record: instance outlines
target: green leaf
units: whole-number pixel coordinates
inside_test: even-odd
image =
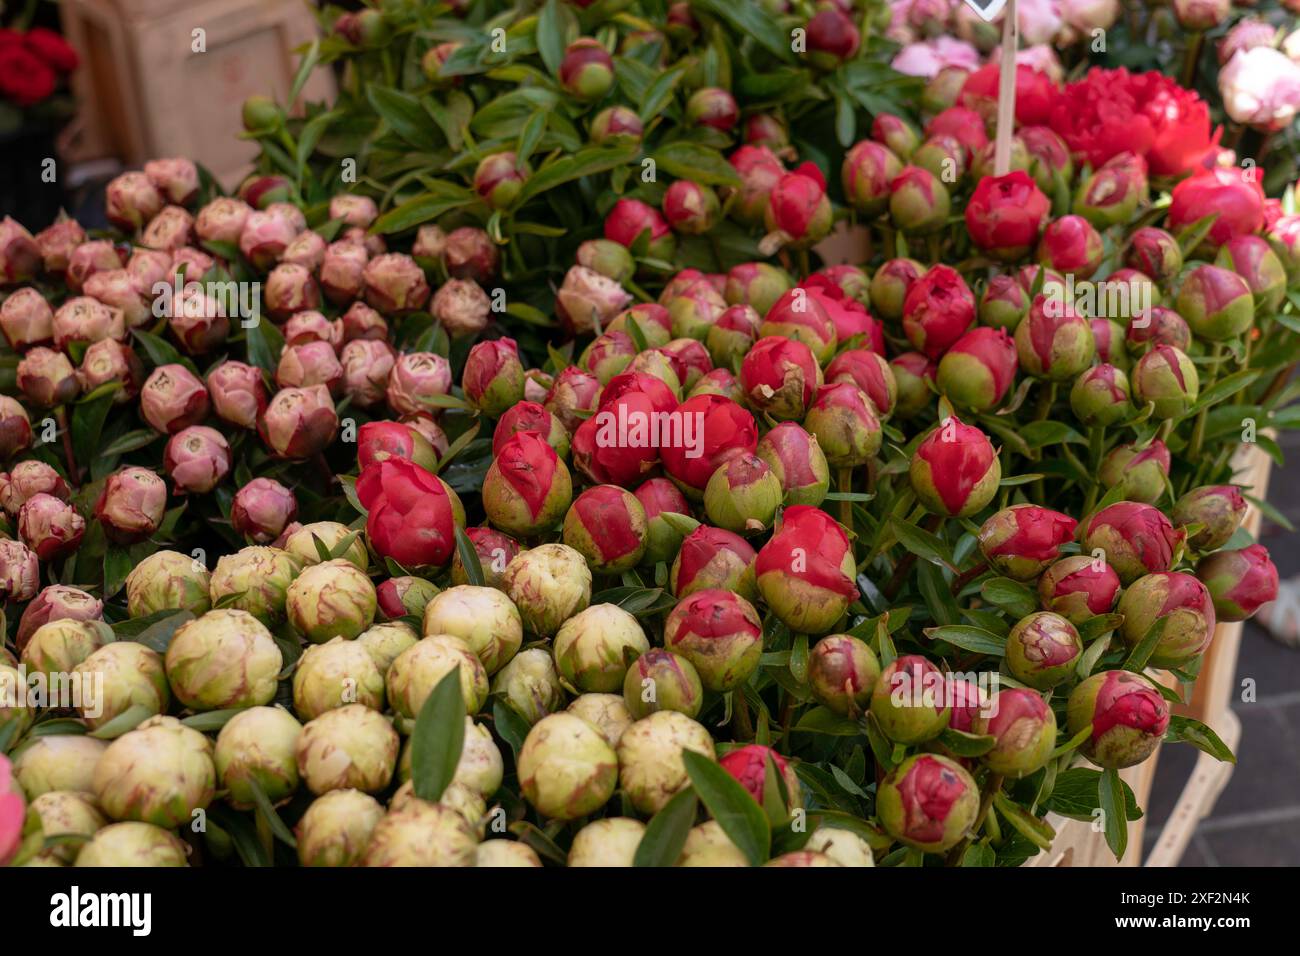
[[[275,374],[285,343],[282,333],[272,322],[260,318],[247,331],[246,339],[249,362],[269,373]]]
[[[239,714],[244,712],[245,708],[233,708],[220,710],[203,712],[183,718],[181,722],[188,727],[203,733],[218,732],[232,719]]]
[[[698,799],[694,790],[688,788],[673,796],[648,823],[634,856],[633,865],[639,867],[671,867],[680,858],[684,845],[695,820],[698,804]]]
[[[457,550],[469,584],[480,587],[484,586],[485,580],[479,556],[472,542],[464,530],[458,525],[454,528],[457,546]]]
[[[1058,758],[1072,751],[1090,738],[1094,726],[1090,723],[1083,728],[1067,741],[1054,749],[1051,754],[1052,759]]]
[[[1087,438],[1061,421],[1042,420],[1029,423],[1020,428],[1020,435],[1031,449],[1035,449],[1054,444],[1068,443],[1087,444]]]
[[[1026,809],[1013,801],[1003,791],[998,791],[993,798],[994,805],[1011,826],[1032,843],[1043,850],[1049,850],[1056,835],[1054,828],[1044,820],[1035,817]]]
[[[955,567],[951,551],[943,540],[931,532],[891,515],[889,522],[889,528],[899,543],[908,551],[929,562],[950,568]]]
[[[257,781],[256,775],[251,774],[246,777],[245,781],[252,793],[257,812],[265,821],[276,838],[291,848],[297,849],[297,841],[279,816],[268,797]]]
[[[676,178],[689,179],[707,185],[717,185],[737,186],[741,184],[740,176],[718,150],[682,140],[660,147],[653,155],[657,166]]]
[[[607,171],[621,165],[633,162],[639,153],[639,145],[604,145],[585,148],[571,155],[564,156],[549,163],[534,173],[525,183],[518,200],[519,205],[540,194],[568,182]]]
[[[806,633],[795,634],[789,665],[792,676],[800,683],[805,683],[807,679],[809,660],[809,637]]]
[[[103,564],[103,577],[104,583],[103,592],[105,597],[112,597],[120,591],[127,576],[133,568],[134,563],[127,549],[114,545],[110,545],[105,554]]]
[[[1124,615],[1115,613],[1097,615],[1085,621],[1077,627],[1081,640],[1086,644],[1090,643],[1097,638],[1113,631],[1123,623]]]
[[[951,751],[961,757],[977,757],[989,752],[997,743],[996,737],[989,735],[979,735],[945,727],[938,740]]]
[[[1024,584],[1005,577],[996,577],[986,580],[981,586],[981,594],[984,599],[1008,612],[1011,616],[1019,619],[1039,610],[1037,595]]]
[[[724,832],[755,867],[766,862],[770,850],[771,834],[769,822],[761,807],[744,787],[713,760],[689,749],[682,749],[682,759],[695,791]]]
[[[1095,819],[1095,812],[1098,808],[1099,785],[1102,774],[1099,770],[1080,766],[1057,774],[1051,794],[1044,803],[1043,810],[1073,819],[1089,822]],[[1141,819],[1142,814],[1132,789],[1121,779],[1127,816],[1129,820]]]
[[[449,445],[447,452],[439,458],[433,471],[437,475],[450,463],[475,439],[481,427],[481,421],[475,421],[472,427],[468,429]]]
[[[516,758],[530,729],[530,725],[526,718],[507,700],[498,696],[493,702],[493,722],[497,733],[510,747]]]
[[[1140,674],[1144,671],[1151,657],[1154,653],[1163,635],[1165,621],[1158,620],[1150,626],[1142,639],[1131,651],[1124,664],[1124,669]]]
[[[169,364],[181,364],[187,366],[191,371],[195,371],[193,364],[181,356],[177,349],[165,340],[141,329],[135,329],[131,331],[135,339],[139,343],[153,365],[158,366]]]
[[[145,720],[154,715],[155,711],[151,708],[141,704],[135,704],[119,715],[94,730],[89,732],[88,736],[103,740],[113,740],[132,730]]]
[[[295,103],[311,74],[318,64],[320,59],[320,37],[314,38],[302,56],[292,82],[287,100],[290,107]]]
[[[980,843],[969,846],[963,855],[960,863],[960,867],[976,867],[987,868],[996,866],[996,853],[987,843]]]
[[[103,447],[97,453],[100,457],[109,458],[117,456],[146,447],[162,437],[152,429],[139,429],[128,432]]]
[[[416,797],[436,804],[452,780],[462,752],[466,711],[461,689],[460,670],[457,666],[441,678],[419,710],[411,740],[411,778]]]
[[[121,382],[109,382],[81,400],[72,407],[71,428],[72,445],[77,463],[83,467],[101,453],[98,446],[108,414],[113,406],[115,394],[121,387]],[[68,476],[74,480],[78,476]]]
[[[408,93],[373,83],[364,83],[363,87],[369,103],[396,135],[418,149],[432,151],[443,145],[440,140],[429,133],[433,127],[418,98]]]
[[[677,86],[685,73],[685,66],[678,66],[659,74],[645,89],[640,101],[639,114],[643,121],[648,121],[661,114],[671,100]]]
[[[551,75],[558,75],[568,41],[567,21],[566,16],[570,11],[557,0],[547,0],[538,17],[536,33],[537,50]]]
[[[868,711],[865,720],[866,730],[869,744],[872,750],[875,761],[886,772],[894,768],[897,762],[894,758],[894,751],[892,743],[886,738],[875,715]]]
[[[1185,417],[1190,417],[1204,408],[1214,405],[1231,397],[1257,380],[1262,373],[1262,369],[1243,369],[1219,379],[1201,393],[1197,401],[1188,411]]]
[[[1128,833],[1126,811],[1126,803],[1123,784],[1116,769],[1105,769],[1098,780],[1098,804],[1103,814],[1104,831],[1107,843],[1118,861],[1126,852]]]
[[[1172,716],[1165,737],[1166,741],[1190,743],[1198,749],[1222,761],[1235,764],[1236,759],[1234,754],[1212,729],[1200,721],[1193,718],[1181,716]]]
[[[948,625],[924,629],[924,633],[932,640],[947,642],[968,651],[985,655],[1000,657],[1005,655],[1005,640],[982,628],[966,625]]]
[[[183,625],[194,619],[195,615],[189,610],[174,611],[170,609],[160,613],[164,616],[141,631],[133,640],[161,654],[165,654],[176,631]],[[118,637],[123,637],[119,630]]]
[[[214,802],[207,811],[210,820],[229,834],[232,843],[242,863],[247,867],[266,867],[271,865],[264,847],[259,839],[252,819],[246,815],[235,811],[224,803]]]
[[[438,188],[410,199],[384,213],[371,227],[370,233],[385,235],[400,233],[434,219],[453,209],[475,202],[473,194],[464,188],[452,183],[440,183]]]
[[[776,19],[761,4],[747,3],[738,3],[733,0],[693,0],[692,7],[702,10],[730,25],[739,36],[752,38],[756,43],[781,60],[788,61],[793,57],[789,34],[783,30]]]
[[[862,735],[863,731],[862,725],[856,721],[835,714],[823,706],[816,706],[805,712],[793,729],[797,731],[834,736],[857,737]]]

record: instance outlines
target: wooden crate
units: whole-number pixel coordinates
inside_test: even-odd
[[[1237,692],[1236,671],[1244,626],[1242,622],[1229,622],[1217,626],[1214,640],[1206,654],[1190,702],[1174,709],[1177,713],[1201,720],[1217,733],[1227,746],[1235,752],[1240,741],[1241,725],[1231,706]],[[1146,866],[1177,866],[1199,822],[1211,812],[1217,799],[1229,782],[1235,766],[1201,753],[1186,784],[1147,861]],[[1252,496],[1266,499],[1272,461],[1257,444],[1242,445],[1234,459],[1234,479],[1250,488]],[[1242,524],[1257,539],[1262,523],[1262,513],[1252,505]]]
[[[1029,861],[1029,866],[1177,866],[1200,820],[1209,814],[1231,777],[1235,766],[1201,753],[1178,800],[1145,862],[1141,858],[1145,819],[1131,823],[1127,853],[1117,865],[1101,834],[1093,831],[1091,823],[1049,816],[1058,833],[1052,849]],[[1213,642],[1205,657],[1190,701],[1174,708],[1177,713],[1204,721],[1234,752],[1240,742],[1241,725],[1230,705],[1237,691],[1236,669],[1243,628],[1242,622],[1225,622],[1217,626]],[[1272,461],[1257,445],[1243,445],[1234,459],[1234,479],[1250,488],[1252,496],[1266,499]],[[1140,806],[1147,807],[1159,750],[1149,761],[1120,773],[1134,790]],[[1258,508],[1251,508],[1242,525],[1257,538],[1263,518]],[[1169,687],[1179,687],[1170,674],[1162,675]]]
[[[72,146],[73,161],[114,156],[132,167],[159,156],[186,156],[206,166],[229,188],[247,172],[257,152],[256,144],[242,140],[241,104],[247,96],[260,92],[283,101],[288,95],[297,59],[292,50],[314,38],[318,28],[305,0],[65,0],[61,7],[65,34],[82,54],[82,64],[73,80],[80,103],[79,134]],[[316,70],[305,86],[303,100],[333,100],[334,82],[327,70]],[[205,52],[193,52],[195,30],[204,31]]]

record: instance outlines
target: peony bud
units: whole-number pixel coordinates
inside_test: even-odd
[[[1213,600],[1213,606],[1219,620],[1232,622],[1249,619],[1263,605],[1277,599],[1279,586],[1277,570],[1264,546],[1254,544],[1242,549],[1216,552],[1201,559],[1196,569],[1197,576],[1204,584]]]
[[[1065,617],[1049,611],[1042,611],[1025,616],[1012,628],[1007,638],[1005,660],[1008,671],[1015,679],[1034,689],[1046,691],[1073,677],[1083,651],[1082,641],[1074,625]]]
[[[293,459],[308,458],[324,450],[335,437],[338,427],[338,416],[326,385],[313,385],[302,388],[285,388],[276,393],[258,420],[258,432],[267,446],[277,457]]]
[[[30,600],[40,588],[40,571],[37,555],[21,542],[8,539],[0,539],[0,598],[18,603]]]
[[[141,414],[154,429],[163,434],[172,434],[200,422],[206,417],[209,405],[209,396],[204,384],[183,365],[169,364],[156,367],[145,381],[140,393]]]
[[[662,205],[664,216],[676,231],[689,235],[700,235],[706,233],[716,225],[721,213],[721,206],[715,192],[708,187],[689,180],[677,180],[670,185],[665,193]]]
[[[74,345],[86,345],[107,339],[122,341],[126,336],[124,315],[121,310],[112,308],[88,296],[70,298],[53,313],[52,325],[55,347],[68,352]]]
[[[924,234],[935,232],[947,221],[952,203],[947,189],[931,172],[919,166],[909,165],[890,183],[889,213],[894,226],[907,233]]]
[[[33,436],[29,418],[25,410],[17,400],[7,395],[0,395],[0,464],[31,446]]]
[[[968,773],[954,760],[935,754],[917,754],[906,759],[887,774],[878,788],[876,811],[882,825],[891,836],[909,846],[931,853],[941,853],[953,847],[964,837],[977,818],[980,801],[978,788]]]
[[[1139,450],[1134,444],[1128,443],[1118,445],[1108,453],[1102,461],[1098,476],[1107,489],[1122,487],[1124,500],[1139,501],[1154,504],[1163,495],[1168,484],[1170,457],[1168,449],[1162,441],[1155,439],[1145,448]]]
[[[981,178],[967,205],[964,213],[968,231],[977,246],[999,259],[1014,260],[1024,256],[1037,240],[1039,231],[1050,209],[1049,201],[1025,172],[1014,171],[1002,176]]]
[[[1151,665],[1161,667],[1181,667],[1206,650],[1214,633],[1215,615],[1211,597],[1205,586],[1190,574],[1176,572],[1148,574],[1138,579],[1126,588],[1117,609],[1125,618],[1120,628],[1121,638],[1131,647],[1137,647],[1156,629],[1159,635],[1149,661]]]
[[[1186,354],[1175,348],[1165,345],[1156,345],[1140,358],[1133,370],[1131,380],[1134,401],[1140,406],[1149,402],[1154,404],[1153,417],[1159,419],[1180,418],[1195,402],[1199,393],[1199,377],[1195,366]]]
[[[1232,485],[1204,486],[1190,490],[1178,499],[1170,513],[1173,521],[1179,527],[1200,523],[1203,527],[1188,538],[1188,546],[1197,551],[1214,551],[1226,544],[1239,527],[1247,509],[1247,504],[1239,489]]]
[[[226,361],[217,366],[207,375],[213,410],[218,417],[230,424],[249,429],[256,427],[257,419],[266,408],[267,396],[262,371],[254,366],[232,361]]]
[[[996,408],[1006,396],[1013,382],[1017,366],[1016,344],[1004,329],[978,327],[966,332],[945,352],[939,363],[936,380],[941,393],[960,406],[986,411]]]
[[[12,350],[21,352],[33,346],[50,344],[53,340],[53,311],[39,291],[31,287],[24,287],[10,294],[0,306],[0,329]]]
[[[833,220],[833,211],[826,193],[824,175],[814,163],[805,162],[792,172],[782,175],[771,189],[764,221],[769,232],[780,232],[785,238],[785,242],[797,248],[803,248],[819,241],[829,233]]]
[[[701,524],[685,537],[670,571],[670,589],[680,599],[702,590],[710,589],[732,591],[748,600],[757,600],[757,595],[753,567],[756,555],[752,547],[740,536],[725,530]]]
[[[101,620],[103,613],[103,603],[86,592],[76,588],[60,585],[51,585],[43,589],[29,602],[20,619],[15,637],[15,648],[20,654],[35,631],[43,625],[52,621],[68,619],[80,621]]]
[[[383,313],[393,315],[404,315],[421,309],[429,299],[429,288],[422,269],[409,255],[390,253],[370,258],[363,271],[365,301],[372,307]]]
[[[778,335],[770,335],[759,340],[745,357],[741,365],[740,382],[753,406],[781,420],[801,419],[822,381],[821,371],[816,358],[805,343]]]
[[[105,213],[110,222],[124,232],[131,233],[141,229],[162,210],[164,203],[163,197],[144,172],[132,171],[121,174],[108,183],[105,190]]]
[[[545,716],[531,728],[519,752],[518,777],[523,796],[543,817],[570,820],[588,815],[603,806],[612,796],[618,780],[620,760],[594,727],[572,714],[561,713]]]
[[[599,41],[593,38],[583,37],[570,44],[565,50],[558,72],[558,78],[565,91],[582,101],[593,102],[604,97],[613,85],[614,71],[612,58]]]
[[[41,561],[53,561],[74,553],[80,545],[85,529],[85,521],[73,506],[52,495],[41,493],[29,497],[19,510],[17,525],[18,535]]]
[[[518,608],[528,630],[541,636],[554,635],[565,621],[588,606],[591,595],[591,574],[583,555],[566,545],[548,544],[522,552],[506,567],[502,582],[508,595]]]
[[[1109,613],[1115,604],[1120,592],[1120,580],[1113,568],[1103,560],[1087,555],[1077,555],[1059,560],[1044,571],[1038,582],[1038,592],[1041,606],[1046,610],[1059,613],[1076,626],[1098,615]]]
[[[1102,238],[1095,228],[1082,216],[1068,215],[1059,218],[1048,224],[1038,245],[1037,258],[1040,264],[1057,272],[1072,275],[1079,279],[1086,279],[1093,275],[1100,265],[1103,255]]]
[[[647,521],[643,507],[635,496],[615,485],[599,485],[585,491],[575,499],[564,520],[563,542],[583,555],[594,572],[606,574],[616,574],[630,569],[640,562],[644,555],[648,533]]]
[[[1081,682],[1070,695],[1067,716],[1067,731],[1072,737],[1091,724],[1093,733],[1078,749],[1095,765],[1108,769],[1120,769],[1140,763],[1152,754],[1163,739],[1169,723],[1169,706],[1154,685],[1143,676],[1125,670],[1111,670],[1092,675]]]
[[[49,407],[66,404],[76,398],[79,391],[79,382],[72,364],[64,353],[43,347],[37,347],[29,350],[18,363],[16,375],[17,386],[31,403],[40,407]]]
[[[509,438],[493,462],[484,480],[482,492],[484,507],[490,520],[501,529],[513,534],[533,534],[553,526],[568,509],[572,498],[572,485],[568,469],[544,439],[532,432],[520,432]]]
[[[804,425],[817,440],[830,464],[840,468],[855,467],[866,463],[878,452],[882,441],[882,431],[873,405],[867,395],[853,384],[841,382],[823,386],[818,390],[805,418]]]
[[[590,124],[588,135],[592,143],[599,144],[629,145],[640,142],[644,131],[643,123],[635,111],[625,106],[616,105],[602,110],[595,115]]]
[[[342,378],[341,391],[355,405],[361,408],[371,408],[383,402],[386,396],[387,387],[396,359],[394,351],[386,342],[368,339],[356,339],[344,345],[340,358]]]
[[[519,652],[492,680],[491,691],[506,700],[529,724],[535,724],[548,714],[563,709],[567,694],[561,683],[550,654],[539,646]]]
[[[1014,779],[1020,779],[1041,769],[1051,757],[1056,743],[1057,725],[1055,715],[1039,693],[1022,688],[1008,688],[997,693],[989,705],[987,714],[981,710],[972,721],[972,732],[981,736],[993,736],[995,745],[980,758],[981,762],[995,773]]]
[[[1001,574],[1023,581],[1029,581],[1037,577],[1047,566],[1058,558],[1060,546],[1072,540],[1078,522],[1066,515],[1037,505],[1018,504],[997,512],[983,523],[977,539],[982,554],[987,562]]]
[[[126,467],[111,474],[106,481],[94,507],[94,513],[110,539],[120,544],[132,544],[146,539],[156,531],[162,522],[166,506],[167,495],[165,483],[158,475],[148,469],[137,467]]]
[[[1183,263],[1182,251],[1177,241],[1170,233],[1156,227],[1147,226],[1137,229],[1130,237],[1124,260],[1125,265],[1149,276],[1158,283],[1163,283],[1177,276],[1181,271]]]
[[[902,171],[902,164],[897,156],[887,147],[871,140],[862,140],[848,150],[843,161],[841,172],[844,195],[847,201],[859,212],[868,217],[878,216],[888,207],[892,182]]]
[[[739,147],[730,157],[729,161],[742,181],[742,186],[729,190],[729,211],[733,218],[744,225],[755,226],[763,223],[771,192],[784,173],[784,169],[776,155],[766,146],[754,146],[748,145]]]
[[[33,240],[39,251],[40,261],[47,273],[63,273],[68,270],[72,251],[86,241],[86,234],[84,228],[74,220],[61,215],[54,223],[37,234]],[[17,231],[9,227],[12,237],[19,242],[14,251],[23,250],[24,256],[30,253],[25,248]],[[34,269],[33,265],[23,267]],[[6,270],[0,269],[1,276]],[[5,276],[5,282],[11,281]]]
[[[1220,167],[1199,172],[1179,182],[1173,190],[1166,224],[1168,229],[1177,233],[1211,215],[1217,216],[1205,239],[1205,245],[1213,251],[1230,239],[1259,232],[1264,225],[1264,197],[1258,174],[1248,175],[1240,169]]]
[[[490,237],[481,229],[470,227],[461,227],[448,234],[443,247],[442,258],[449,275],[454,278],[467,279],[483,284],[497,273],[499,261],[499,254]]]
[[[980,511],[993,498],[1001,479],[1000,462],[990,441],[979,429],[962,423],[956,417],[945,419],[914,451],[909,473],[912,487],[921,503],[932,513],[952,517],[968,517]]]
[[[1101,548],[1103,560],[1112,566],[1124,584],[1128,585],[1145,574],[1169,571],[1173,565],[1175,555],[1184,542],[1185,533],[1181,530],[1175,530],[1166,516],[1151,505],[1134,502],[1119,502],[1097,512],[1086,524],[1082,542],[1086,553]]]
[[[1081,423],[1090,427],[1113,425],[1133,412],[1128,379],[1124,372],[1112,365],[1102,364],[1087,369],[1075,380],[1070,393],[1070,402],[1072,410]]]
[[[975,321],[975,300],[964,280],[955,270],[943,265],[936,265],[913,283],[907,293],[903,307],[903,328],[908,338],[916,348],[932,359],[938,359]]]
[[[810,506],[792,506],[784,511],[772,537],[759,552],[755,565],[757,587],[771,610],[795,632],[821,634],[830,630],[857,596],[856,573],[852,547],[844,530],[824,512]]]
[[[434,396],[449,394],[451,386],[451,374],[449,362],[437,353],[414,352],[402,354],[397,360],[390,375],[386,396],[390,408],[400,415],[429,414],[436,406],[423,400]]]
[[[473,188],[489,207],[500,210],[509,208],[516,202],[531,172],[526,162],[520,163],[516,152],[506,151],[485,156],[476,167],[473,178]]]
[[[1276,311],[1285,296],[1287,281],[1286,271],[1281,260],[1266,240],[1258,236],[1240,236],[1230,240],[1220,247],[1215,263],[1235,273],[1244,280],[1252,295],[1254,303],[1268,312]],[[1210,297],[1208,290],[1203,290],[1208,301]],[[1234,303],[1230,308],[1238,308]]]
[[[1187,351],[1191,348],[1192,336],[1190,328],[1182,317],[1171,309],[1159,306],[1150,307],[1145,323],[1134,322],[1129,325],[1125,337],[1126,345],[1132,350],[1141,351],[1146,344],[1160,344],[1172,346],[1182,351]]]
[[[124,263],[124,255],[108,240],[95,240],[82,243],[75,248],[70,255],[65,278],[71,291],[78,293],[82,291],[84,282],[97,272],[120,269]],[[138,250],[132,259],[141,256],[141,261],[158,260],[169,263],[170,257],[164,253]],[[4,222],[0,222],[0,238],[2,238]],[[156,278],[162,278],[161,274]]]
[[[1016,328],[1015,341],[1021,367],[1030,375],[1052,381],[1062,381],[1073,378],[1090,365],[1096,353],[1096,344],[1089,321],[1064,302],[1054,297],[1041,295],[1035,298],[1027,316]]]
[[[467,399],[487,415],[497,417],[522,400],[524,376],[515,341],[509,337],[496,340],[478,343],[470,351],[466,360],[462,383]]]
[[[277,386],[281,388],[304,388],[322,384],[333,396],[342,392],[343,371],[334,349],[329,343],[317,341],[285,348],[281,353],[275,376]]]
[[[688,125],[708,127],[725,133],[730,132],[737,122],[739,111],[735,99],[727,90],[716,87],[704,87],[695,91],[688,99],[685,108],[685,118]]]
[[[428,604],[439,592],[437,587],[425,579],[411,576],[400,576],[382,581],[377,588],[378,614],[391,620],[391,625],[376,624],[357,639],[367,647],[380,666],[381,672],[385,673],[398,653],[415,643],[417,639],[413,628],[401,622],[401,618],[409,616],[421,617]]]
[[[597,333],[606,326],[632,301],[632,297],[614,280],[582,266],[574,266],[568,271],[556,297],[556,311],[563,322],[576,333]]]
[[[882,671],[875,654],[865,642],[849,635],[831,635],[821,639],[813,646],[808,659],[808,684],[815,698],[835,714],[855,719],[865,711],[869,703],[872,691]]]
[[[1242,276],[1219,266],[1203,265],[1193,270],[1185,279],[1177,297],[1177,309],[1197,336],[1212,341],[1223,341],[1237,337],[1250,328],[1253,320],[1254,302],[1250,287]],[[1224,245],[1229,251],[1228,261],[1232,261],[1231,246]]]
[[[589,417],[582,413],[596,411],[597,398],[601,390],[599,379],[575,366],[569,366],[562,370],[556,377],[544,400],[544,407],[572,433]]]

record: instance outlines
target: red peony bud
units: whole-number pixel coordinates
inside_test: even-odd
[[[615,485],[603,484],[585,490],[573,502],[563,522],[563,543],[578,551],[595,573],[617,574],[630,569],[639,563],[644,555],[648,536],[647,518],[640,502],[631,492]]]
[[[1196,569],[1197,576],[1204,584],[1212,598],[1214,609],[1220,621],[1239,621],[1249,619],[1263,605],[1277,599],[1279,584],[1278,571],[1263,545],[1255,544],[1242,549],[1216,552],[1201,559]]]
[[[1076,626],[1093,617],[1111,612],[1120,594],[1121,582],[1114,569],[1103,560],[1087,555],[1076,555],[1056,561],[1044,571],[1038,582],[1038,593],[1042,609],[1060,614]]]
[[[513,338],[502,338],[496,340],[480,342],[471,348],[466,360],[461,385],[468,400],[490,417],[497,417],[523,399],[524,370],[519,360],[517,344]]]
[[[559,81],[566,91],[578,99],[589,102],[601,99],[610,89],[614,80],[614,71],[612,58],[599,41],[593,38],[583,37],[570,44],[566,49],[558,71]]]
[[[778,231],[786,237],[786,241],[797,247],[807,247],[828,235],[833,222],[833,210],[826,194],[825,179],[820,169],[812,162],[805,162],[792,172],[784,174],[774,185],[769,195],[765,223],[769,232]]]
[[[801,789],[799,781],[792,768],[783,756],[770,747],[756,744],[751,744],[730,751],[718,759],[719,765],[745,788],[759,805],[763,805],[766,790],[767,770],[769,763],[775,766],[777,772],[784,781],[788,800],[791,806],[799,806],[802,802],[800,798]]]
[[[1015,343],[1003,328],[978,327],[963,334],[942,357],[938,365],[937,380],[939,390],[957,405],[981,411],[987,411],[997,407],[1005,397],[1013,383],[1018,363]]]
[[[1195,174],[1179,182],[1173,189],[1167,220],[1168,229],[1176,233],[1211,215],[1216,216],[1204,243],[1213,251],[1234,237],[1258,233],[1265,225],[1263,191],[1258,170],[1216,167]]]
[[[1101,236],[1093,226],[1081,216],[1067,215],[1055,220],[1048,224],[1038,245],[1037,258],[1041,264],[1059,272],[1072,275],[1079,279],[1087,279],[1095,273],[1103,258],[1103,246]]]
[[[975,299],[960,274],[948,266],[936,264],[911,285],[903,304],[903,329],[912,345],[932,359],[938,359],[975,321]]]
[[[898,388],[893,370],[882,354],[864,349],[851,349],[839,353],[825,369],[825,379],[827,383],[840,382],[850,382],[866,393],[880,418],[885,419],[892,413],[897,400]]]
[[[686,121],[689,125],[709,127],[725,133],[730,132],[737,122],[739,114],[737,103],[729,91],[716,87],[702,87],[694,92],[687,101],[685,108]]]
[[[1069,694],[1067,730],[1072,737],[1091,725],[1091,734],[1079,748],[1081,753],[1097,766],[1110,769],[1120,769],[1140,763],[1153,753],[1163,739],[1169,723],[1169,705],[1150,681],[1138,674],[1122,670],[1113,670],[1094,674],[1083,681]]]
[[[366,525],[367,537],[371,545],[381,557],[390,558],[406,568],[446,565],[455,549],[455,534],[452,502],[444,485],[432,474],[407,459],[395,457],[373,464],[362,472],[357,481],[357,495],[368,512]]]
[[[904,160],[908,159],[919,143],[919,135],[915,129],[900,117],[887,113],[877,113],[873,121],[871,134],[873,139],[885,145],[896,155]]]
[[[983,432],[952,417],[944,420],[923,440],[914,453],[909,472],[912,486],[919,500],[931,513],[953,517],[967,517],[980,511],[996,493],[1001,477],[1001,466],[993,446]]]
[[[1172,568],[1176,552],[1181,549],[1185,536],[1182,530],[1175,530],[1167,517],[1151,505],[1135,502],[1119,502],[1099,511],[1086,523],[1082,543],[1086,552],[1102,551],[1102,559],[1112,566],[1124,584],[1128,585],[1144,574],[1168,571]]]
[[[1042,224],[1050,209],[1050,203],[1028,175],[1018,170],[1002,176],[981,178],[968,202],[964,215],[967,227],[973,241],[982,249],[1000,259],[1011,260],[1022,257],[1036,241]]]
[[[489,519],[498,528],[515,535],[534,534],[553,527],[569,507],[572,497],[572,484],[568,469],[545,439],[533,432],[518,432],[505,442],[484,479],[482,494],[484,507]]]
[[[779,159],[767,146],[746,145],[739,148],[730,155],[729,161],[741,179],[742,185],[732,190],[730,213],[738,221],[746,225],[759,225],[765,216],[771,191],[784,174],[784,169]]]
[[[794,631],[801,633],[825,633],[831,630],[858,594],[855,582],[856,570],[852,548],[842,527],[828,515],[814,507],[797,505],[785,509],[771,539],[761,548],[755,563],[756,582],[763,599],[777,616]]]
[[[1232,485],[1204,486],[1190,490],[1177,500],[1170,514],[1173,522],[1177,526],[1184,527],[1191,524],[1199,524],[1204,527],[1188,538],[1188,546],[1199,551],[1213,551],[1225,545],[1240,525],[1247,511],[1247,503],[1240,490]]]
[[[801,419],[822,380],[821,371],[816,358],[806,344],[796,340],[774,335],[760,339],[743,359],[740,375],[741,385],[753,406],[779,419],[794,420]]]
[[[732,592],[748,601],[756,600],[757,595],[754,577],[755,551],[744,539],[735,533],[701,524],[684,538],[670,571],[670,588],[679,601],[694,593],[716,590]]]
[[[704,395],[684,401],[673,413],[680,425],[682,441],[671,441],[660,449],[665,470],[690,497],[698,498],[717,467],[735,454],[754,451],[757,443],[757,427],[752,415],[733,401],[715,395]]]
[[[683,595],[666,619],[664,631],[665,648],[684,657],[695,666],[704,687],[717,692],[726,692],[744,682],[757,669],[762,651],[762,625],[756,610],[744,597],[726,590],[706,589]]]
[[[902,164],[897,156],[887,147],[871,140],[862,140],[846,151],[841,170],[843,189],[846,201],[865,216],[874,217],[885,211],[889,201],[891,183],[902,171]]]
[[[1020,366],[1032,376],[1053,381],[1062,381],[1076,376],[1090,365],[1097,351],[1090,322],[1074,310],[1072,306],[1057,298],[1040,295],[1034,299],[1026,318],[1016,327],[1015,340]]]

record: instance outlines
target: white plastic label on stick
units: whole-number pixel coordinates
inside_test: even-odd
[[[1006,4],[1007,0],[965,0],[966,4],[977,12],[986,22],[990,22],[996,18]]]

